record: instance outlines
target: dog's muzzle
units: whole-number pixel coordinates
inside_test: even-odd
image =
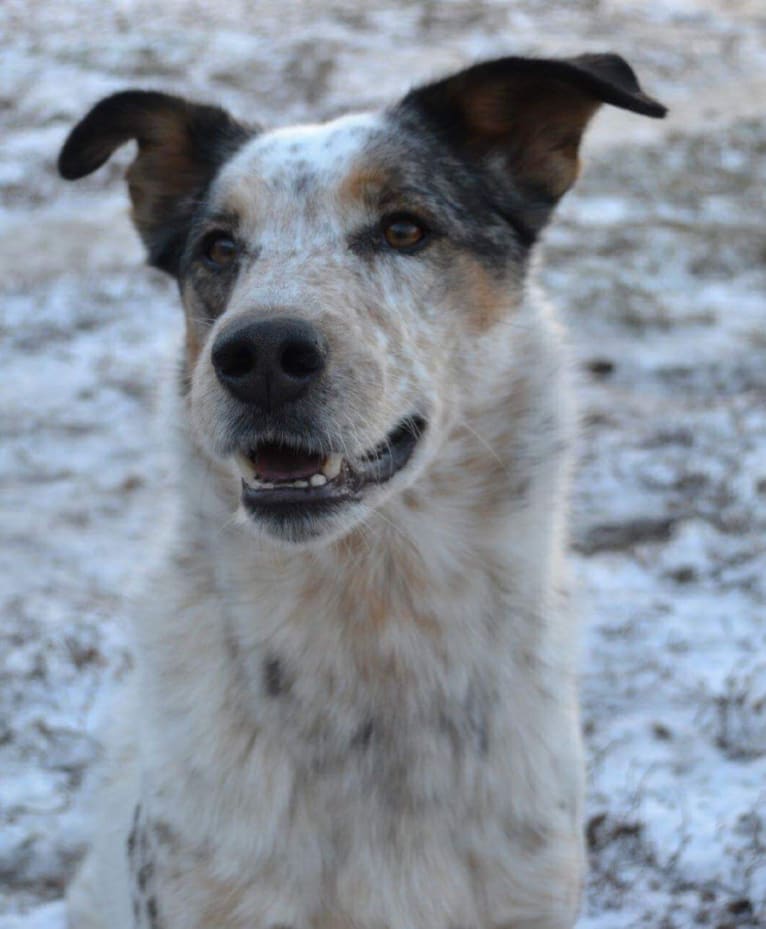
[[[389,482],[409,461],[426,427],[426,419],[417,413],[403,418],[375,447],[361,453],[347,454],[342,447],[335,449],[311,424],[316,418],[320,384],[325,390],[329,350],[321,333],[312,323],[288,315],[241,319],[220,330],[212,349],[211,359],[218,381],[251,419],[246,438],[233,453],[242,481],[242,504],[252,516],[283,525],[329,514],[349,503],[361,500],[367,489]]]
[[[407,464],[426,427],[423,417],[414,415],[403,419],[375,448],[360,456],[348,457],[339,452],[323,454],[300,442],[288,443],[260,442],[253,448],[234,456],[242,478],[243,503],[255,515],[289,515],[298,509],[318,514],[335,509],[342,504],[361,499],[366,488],[387,482]]]

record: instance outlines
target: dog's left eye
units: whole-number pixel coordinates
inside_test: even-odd
[[[388,245],[392,248],[406,253],[415,251],[424,245],[428,237],[428,228],[416,217],[409,214],[400,213],[384,217],[381,224],[382,234]]]
[[[221,269],[230,265],[238,255],[239,251],[237,244],[231,236],[225,233],[216,232],[209,235],[203,243],[202,256],[206,264],[214,270]]]

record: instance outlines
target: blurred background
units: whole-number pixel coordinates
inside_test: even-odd
[[[228,106],[239,118],[271,124],[321,118],[390,101],[415,83],[489,55],[617,50],[634,65],[646,89],[672,108],[664,124],[606,110],[596,118],[585,147],[585,172],[546,236],[541,274],[572,335],[579,369],[583,430],[572,527],[576,575],[584,624],[584,712],[590,779],[587,826],[591,873],[580,929],[620,929],[624,927],[748,929],[766,925],[766,29],[765,0],[568,0],[446,0],[442,2],[191,2],[4,0],[0,6],[0,495],[0,571],[0,928],[61,929],[61,896],[84,839],[77,789],[99,753],[95,726],[103,698],[129,667],[123,628],[124,598],[151,549],[147,545],[174,477],[164,462],[155,415],[157,374],[172,365],[182,319],[172,281],[144,267],[121,178],[130,157],[129,147],[94,176],[70,187],[57,178],[53,164],[67,130],[101,96],[131,86],[165,89]]]

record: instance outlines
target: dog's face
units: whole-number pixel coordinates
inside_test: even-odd
[[[414,479],[432,456],[460,404],[472,348],[486,330],[510,313],[518,299],[526,250],[513,226],[475,203],[481,194],[457,161],[440,176],[433,173],[440,156],[433,142],[404,127],[396,115],[348,117],[325,125],[258,134],[224,165],[211,188],[181,262],[180,277],[190,335],[191,415],[196,435],[210,454],[231,460],[243,482],[243,505],[259,526],[291,538],[342,531]]]
[[[224,466],[253,527],[290,544],[339,536],[363,520],[388,497],[415,481],[436,454],[457,416],[475,374],[520,303],[528,254],[554,205],[576,178],[578,143],[588,120],[601,101],[660,116],[664,109],[642,94],[630,69],[615,56],[586,56],[566,62],[503,58],[412,92],[388,112],[343,118],[327,124],[266,132],[242,126],[222,111],[159,94],[129,91],[101,102],[74,130],[59,158],[62,175],[76,178],[96,169],[119,144],[134,137],[140,153],[128,174],[136,224],[155,264],[178,278],[186,316],[185,384],[192,431],[202,451]]]

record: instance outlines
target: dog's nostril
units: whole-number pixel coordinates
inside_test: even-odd
[[[223,376],[231,378],[239,378],[249,374],[256,366],[256,355],[255,346],[251,343],[242,342],[221,346],[220,351],[214,352],[213,363],[215,367]]]
[[[324,363],[322,354],[318,346],[309,342],[293,341],[285,344],[280,355],[280,365],[285,374],[294,378],[306,378],[317,372],[322,368]]]

